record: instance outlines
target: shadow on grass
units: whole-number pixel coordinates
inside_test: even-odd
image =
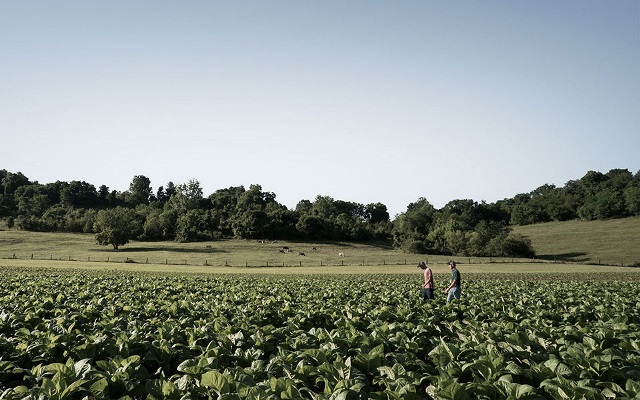
[[[580,252],[572,252],[568,253],[552,254],[539,255],[535,258],[554,261],[554,260],[563,261],[575,261],[582,262],[589,261],[591,258],[585,257],[588,253]]]
[[[389,250],[394,250],[393,246],[391,242],[380,241],[364,242],[343,242],[339,241],[307,240],[288,240],[287,243],[308,246],[318,245],[319,246],[332,246],[340,248],[353,248],[359,245],[365,245],[382,249]]]
[[[167,252],[180,253],[203,254],[211,254],[228,253],[228,251],[219,249],[212,248],[210,249],[206,248],[198,249],[193,248],[167,247],[122,247],[119,249],[114,251],[112,248],[107,248],[98,250],[98,252],[103,252],[119,254],[121,253],[130,254],[134,253],[151,252]]]

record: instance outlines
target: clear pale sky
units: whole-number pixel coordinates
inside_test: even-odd
[[[33,1],[0,1],[0,169],[21,173],[40,183],[78,180],[124,192],[136,174],[148,177],[153,188],[199,180],[205,195],[232,186],[259,184],[289,208],[320,195],[364,204],[379,202],[386,204],[392,217],[422,196],[438,208],[455,199],[493,202],[549,184],[560,186],[593,170],[605,173],[614,168],[640,170],[640,4],[637,0],[495,1],[90,1]]]

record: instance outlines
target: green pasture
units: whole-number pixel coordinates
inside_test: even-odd
[[[618,265],[627,265],[640,264],[640,217],[607,220],[554,222],[514,227],[514,232],[530,238],[538,258],[550,260],[559,260],[582,263]]]
[[[427,261],[437,275],[445,279],[449,271],[447,263],[453,257],[458,263],[459,269],[466,274],[482,275],[505,274],[526,274],[530,276],[561,274],[622,274],[631,277],[640,277],[640,268],[623,268],[613,265],[584,264],[559,260],[430,256],[403,253],[385,244],[359,244],[336,242],[324,242],[320,243],[276,241],[237,240],[191,243],[159,242],[131,242],[115,252],[111,247],[97,245],[92,234],[42,233],[13,230],[0,231],[0,267],[27,267],[161,272],[258,274],[293,275],[326,274],[370,275],[385,274],[412,274],[417,276],[420,272],[416,267],[418,260]]]

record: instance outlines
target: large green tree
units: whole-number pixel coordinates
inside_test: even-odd
[[[437,211],[433,205],[424,198],[420,198],[416,202],[409,204],[406,212],[399,215],[394,224],[393,233],[393,238],[394,246],[408,252],[415,253],[427,253],[432,247],[432,243],[427,239],[432,229],[437,216]]]
[[[62,205],[66,207],[83,208],[90,208],[95,207],[98,203],[98,195],[95,186],[89,183],[82,181],[73,181],[61,189],[60,196]]]
[[[114,250],[118,250],[120,246],[128,244],[130,240],[135,238],[141,233],[142,225],[136,212],[132,209],[121,207],[117,207],[112,209],[101,210],[97,213],[93,227],[95,234],[96,241],[101,245],[112,245]]]
[[[127,202],[133,205],[144,204],[149,204],[149,201],[152,194],[152,189],[150,185],[150,179],[143,175],[136,175],[131,182],[127,198]]]

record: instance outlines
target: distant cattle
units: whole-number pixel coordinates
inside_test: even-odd
[[[316,247],[312,247],[312,250],[317,250],[317,248]]]
[[[281,249],[277,251],[280,253],[285,254],[285,251]]]
[[[205,249],[210,250],[212,249],[212,246],[211,245],[207,245],[206,244]]]
[[[305,256],[307,255],[303,252],[299,252],[299,255],[301,256]]]
[[[338,255],[340,257],[344,257],[344,253],[343,252],[339,252]]]

